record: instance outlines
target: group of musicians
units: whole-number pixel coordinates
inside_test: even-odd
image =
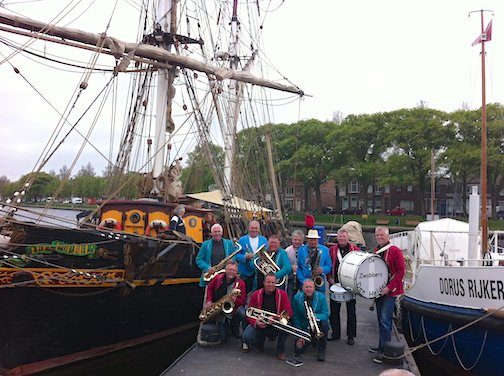
[[[278,359],[285,360],[285,343],[289,334],[295,337],[295,355],[302,354],[311,344],[317,349],[319,362],[325,360],[326,342],[340,338],[340,312],[341,302],[332,300],[330,314],[325,294],[326,284],[324,275],[330,285],[338,283],[338,268],[347,253],[360,249],[350,243],[347,231],[340,228],[337,237],[337,243],[329,249],[320,243],[317,230],[309,230],[304,244],[304,233],[297,230],[292,233],[292,245],[283,250],[277,235],[271,235],[268,240],[259,234],[260,224],[256,221],[250,221],[248,234],[240,238],[236,251],[230,240],[222,239],[222,227],[217,223],[210,228],[211,239],[203,243],[195,261],[202,272],[200,286],[207,286],[203,313],[216,309],[218,313],[212,317],[219,327],[220,340],[227,341],[228,332],[242,341],[242,351],[247,354],[253,346],[258,353],[263,351],[266,338],[277,339],[276,351]],[[382,359],[384,341],[390,340],[392,319],[390,308],[395,296],[401,293],[402,279],[404,275],[404,260],[398,260],[398,248],[389,246],[387,255],[393,254],[395,275],[382,292],[385,301],[377,300],[378,319],[380,328],[380,342],[378,347],[369,350],[377,353],[376,363]],[[353,346],[356,329],[355,297],[346,302],[347,312],[347,344]],[[388,243],[388,228],[378,227],[376,231],[379,246],[374,252]],[[333,334],[328,337],[330,326]],[[223,309],[229,303],[232,308]],[[250,300],[247,306],[247,294]],[[240,323],[242,331],[240,336]]]

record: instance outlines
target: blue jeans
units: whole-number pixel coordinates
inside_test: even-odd
[[[385,343],[391,340],[392,325],[392,321],[395,304],[395,297],[386,296],[382,296],[376,300],[376,308],[378,320],[379,328],[379,339],[378,354],[383,354],[384,348]]]
[[[251,325],[249,325],[246,329],[242,335],[242,343],[246,343],[250,346],[253,346],[259,348],[264,348],[265,337],[274,337],[278,336],[277,349],[278,354],[285,354],[285,344],[288,334],[285,332],[278,330],[271,326],[267,326],[265,329],[257,328]]]
[[[289,278],[287,284],[288,282],[287,288],[287,292],[291,306],[292,306],[294,297],[298,291],[298,283],[299,285],[297,278],[294,280],[294,278]]]
[[[245,312],[246,312],[244,307],[240,307],[233,316],[232,319],[225,318],[223,321],[218,321],[217,324],[218,324],[221,342],[226,342],[228,338],[229,326],[238,328],[241,322],[242,330],[244,331],[248,324],[248,320],[246,318]]]
[[[295,340],[294,346],[296,355],[299,355],[303,353],[309,345],[313,344],[318,342],[318,353],[325,353],[326,347],[329,328],[329,324],[327,320],[323,321],[319,321],[320,328],[324,335],[324,336],[316,340],[315,334],[309,330],[312,336],[312,342],[306,341],[302,348],[298,348],[296,344],[297,338]]]

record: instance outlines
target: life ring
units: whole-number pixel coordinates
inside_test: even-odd
[[[164,220],[158,219],[150,222],[145,231],[145,235],[150,236],[152,231],[155,227],[162,228],[162,231],[168,230],[169,226]],[[156,232],[160,232],[158,229]]]
[[[116,230],[121,231],[122,229],[121,224],[116,219],[112,218],[106,218],[108,219],[104,219],[99,225],[98,229],[99,229],[103,230],[108,228],[112,228],[112,224]]]

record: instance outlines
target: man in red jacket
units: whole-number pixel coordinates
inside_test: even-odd
[[[207,287],[207,293],[205,307],[206,311],[210,310],[212,303],[216,302],[226,295],[231,293],[234,288],[238,289],[242,292],[237,296],[233,296],[230,300],[234,302],[234,310],[230,314],[220,313],[214,318],[218,324],[221,342],[225,342],[228,337],[229,322],[231,325],[231,330],[234,337],[240,338],[239,327],[241,321],[243,331],[248,324],[245,315],[246,292],[245,283],[237,277],[238,263],[233,260],[229,260],[226,265],[224,274],[220,274],[213,278]]]
[[[344,257],[351,251],[359,251],[358,247],[349,243],[349,239],[348,232],[344,229],[339,229],[337,233],[337,244],[331,247],[329,251],[332,263],[332,268],[330,274],[328,274],[328,280],[331,285],[339,283],[338,274],[338,269]],[[354,298],[346,302],[347,316],[347,343],[350,345],[354,345],[354,337],[356,337],[356,299]],[[332,299],[330,301],[331,312],[330,315],[330,321],[332,329],[332,336],[328,338],[329,341],[340,339],[340,313],[341,303]]]
[[[376,299],[376,308],[379,326],[379,346],[375,348],[368,348],[371,353],[378,353],[373,362],[380,364],[383,362],[383,358],[384,346],[386,342],[391,340],[392,322],[396,296],[400,295],[404,293],[403,286],[403,279],[405,272],[405,268],[404,257],[401,250],[397,247],[393,246],[389,243],[389,229],[383,226],[378,226],[375,230],[376,239],[379,245],[373,252],[383,258],[388,263],[390,277],[387,286],[383,288],[380,297]]]
[[[242,348],[244,353],[249,352],[249,346],[255,346],[258,352],[263,352],[265,339],[267,337],[274,337],[278,336],[277,349],[277,357],[281,360],[285,360],[285,344],[288,334],[271,326],[268,322],[268,320],[258,319],[247,317],[250,324],[243,333],[242,338]],[[287,313],[289,318],[292,317],[292,309],[286,292],[280,289],[276,288],[276,276],[272,273],[266,275],[264,279],[264,288],[258,290],[253,293],[248,308],[253,307],[279,315],[284,311]]]
[[[314,216],[309,213],[311,212],[307,211],[306,210],[305,217],[305,223],[307,235],[309,230],[313,229],[314,225]]]

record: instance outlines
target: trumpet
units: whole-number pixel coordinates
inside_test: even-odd
[[[279,314],[274,313],[267,311],[254,307],[249,307],[246,312],[246,316],[253,319],[257,320],[261,320],[272,326],[277,329],[287,333],[294,336],[302,338],[308,341],[311,341],[311,334],[306,331],[299,329],[288,324],[289,316],[286,310]]]
[[[317,256],[314,266],[312,269],[311,279],[315,282],[314,283],[315,287],[319,287],[323,286],[324,282],[323,276],[322,275],[318,275],[316,274],[316,270],[318,269],[320,262],[322,251],[319,250]]]
[[[232,298],[240,295],[241,291],[238,287],[238,281],[237,281],[232,291],[224,296],[216,302],[212,303],[210,308],[208,311],[204,309],[200,312],[199,319],[204,322],[205,322],[214,316],[222,312],[226,314],[231,314],[234,310],[235,304]]]
[[[267,252],[264,245],[257,250],[256,254],[258,257],[253,260],[254,264],[259,271],[265,276],[270,273],[274,274],[280,270],[280,267],[278,266]],[[286,276],[284,276],[280,279],[277,279],[276,286],[279,287],[284,284],[286,280]]]
[[[316,317],[313,311],[312,307],[310,307],[306,301],[304,301],[305,309],[310,327],[311,331],[314,333],[316,338],[320,338],[324,336],[324,334],[321,330],[320,326],[317,321]]]
[[[238,249],[229,255],[219,262],[217,265],[213,266],[214,272],[213,274],[211,273],[206,272],[203,277],[203,281],[207,284],[217,275],[225,272],[224,268],[225,268],[227,262],[233,258],[235,256],[241,251],[242,247],[238,242],[237,245]]]

